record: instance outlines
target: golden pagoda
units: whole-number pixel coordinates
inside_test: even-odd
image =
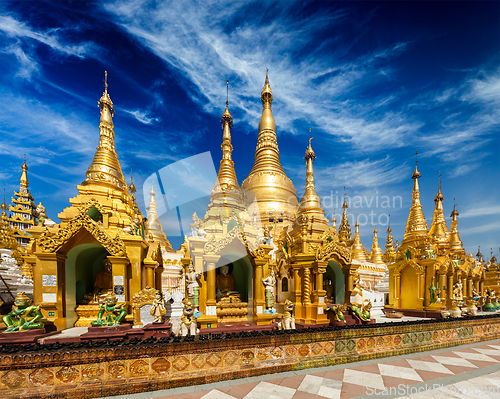
[[[455,210],[452,214],[452,228],[456,233],[450,232],[447,228],[442,204],[444,197],[441,191],[441,180],[435,200],[435,208],[432,226],[427,232],[427,224],[421,207],[418,180],[421,176],[416,163],[415,170],[412,176],[413,182],[412,204],[406,227],[404,239],[394,256],[392,246],[392,237],[388,227],[388,240],[385,258],[387,262],[394,258],[393,263],[388,263],[389,273],[389,303],[388,307],[402,310],[408,315],[427,317],[440,317],[440,309],[442,305],[450,309],[455,304],[458,287],[463,287],[461,293],[464,302],[472,300],[473,292],[473,286],[482,286],[484,279],[481,262],[477,263],[472,255],[467,256],[460,250],[461,244],[456,231],[456,218],[459,214]]]
[[[456,208],[456,204],[454,204],[454,208],[450,216],[452,218],[451,225],[451,231],[449,240],[450,250],[451,254],[465,255],[465,251],[457,229],[458,223],[458,218],[459,214]]]
[[[385,263],[383,259],[383,255],[382,251],[379,246],[377,233],[378,233],[376,226],[375,226],[372,246],[370,255],[370,259],[372,263],[380,265],[385,265]]]
[[[14,237],[20,245],[25,246],[30,241],[30,235],[28,231],[30,229],[35,225],[36,217],[36,213],[34,200],[28,188],[28,179],[27,174],[28,168],[25,160],[22,166],[22,173],[20,179],[20,190],[14,192],[14,197],[11,198],[11,203],[9,206],[10,217],[7,217],[8,222],[14,231]]]
[[[241,185],[242,189],[253,193],[257,202],[262,223],[266,223],[270,217],[279,217],[283,218],[283,223],[277,226],[276,235],[278,237],[282,228],[291,224],[293,216],[297,210],[298,203],[296,191],[292,182],[285,173],[280,162],[280,154],[277,141],[276,126],[271,109],[273,94],[269,84],[268,73],[266,69],[266,78],[264,87],[261,92],[261,98],[263,110],[259,125],[259,130],[254,164],[250,173]]]
[[[164,232],[158,216],[157,210],[157,206],[155,197],[156,195],[153,184],[152,185],[150,195],[150,200],[148,209],[148,216],[147,220],[145,224],[145,230],[147,239],[159,242],[162,249],[168,252],[174,252],[173,248]]]
[[[409,214],[404,237],[402,244],[413,242],[427,241],[428,235],[428,229],[426,220],[422,210],[422,207],[420,201],[420,193],[418,181],[421,175],[417,168],[418,160],[415,165],[415,169],[412,175],[413,184],[412,203]]]
[[[98,292],[106,293],[112,290],[120,302],[124,303],[128,311],[127,321],[133,320],[131,304],[133,296],[147,286],[161,290],[161,276],[163,269],[161,255],[157,249],[160,243],[145,241],[144,219],[133,197],[133,183],[130,189],[125,182],[115,149],[113,120],[114,110],[109,94],[106,73],[104,93],[98,103],[100,109],[99,142],[94,158],[88,169],[85,181],[77,187],[79,195],[69,200],[71,205],[58,214],[61,224],[32,227],[32,239],[27,247],[25,261],[33,267],[34,302],[42,306],[46,319],[54,323],[58,330],[76,326],[88,326],[96,317],[99,307],[96,296]],[[102,279],[101,273],[110,273],[104,268],[105,261],[111,263],[111,276]]]
[[[359,260],[357,261],[367,262],[370,260],[369,256],[368,256],[366,248],[362,245],[360,238],[359,228],[359,224],[357,220],[356,219],[355,229],[355,233],[353,243],[351,247],[351,256],[353,260]]]
[[[432,224],[429,230],[429,235],[436,241],[438,246],[438,250],[440,254],[448,251],[450,246],[450,230],[449,230],[444,216],[443,205],[444,197],[441,191],[441,177],[440,179],[438,192],[434,200],[435,204],[435,207]]]
[[[324,306],[326,292],[323,287],[323,275],[327,272],[328,260],[322,260],[318,258],[322,248],[327,242],[337,246],[343,255],[342,264],[347,264],[350,260],[349,254],[338,242],[337,233],[328,223],[321,205],[321,201],[315,190],[313,163],[316,157],[311,145],[312,137],[306,150],[304,159],[306,163],[306,182],[304,195],[301,197],[292,226],[284,228],[280,243],[285,249],[278,261],[286,270],[285,275],[292,275],[290,279],[294,287],[293,291],[289,292],[285,299],[291,300],[295,306],[296,322],[310,324],[321,324],[327,322]],[[338,273],[342,274],[342,267],[335,263],[339,269]],[[331,255],[327,254],[325,258],[329,259]]]
[[[18,241],[16,235],[15,230],[10,227],[9,223],[9,219],[6,212],[7,206],[5,202],[5,196],[1,205],[2,210],[0,216],[0,248],[4,248],[13,252],[9,255],[16,260],[19,266],[23,265],[23,260],[22,255]]]
[[[251,198],[244,199],[238,184],[232,157],[231,130],[233,123],[227,99],[225,110],[222,115],[221,122],[223,132],[222,139],[222,157],[217,179],[212,190],[210,203],[202,221],[195,212],[191,226],[191,235],[185,238],[183,262],[187,286],[186,294],[197,306],[202,315],[196,319],[202,328],[212,328],[234,322],[252,322],[257,325],[270,324],[274,317],[264,313],[265,300],[262,279],[269,274],[269,252],[274,248],[263,241],[263,231],[259,231],[259,223],[249,214],[260,213]],[[229,273],[221,277],[223,265],[227,267]],[[197,287],[196,294],[194,290],[192,286]]]
[[[392,234],[392,230],[390,227],[390,222],[388,223],[387,234],[387,238],[385,246],[385,251],[383,259],[385,263],[392,263],[395,261],[396,257],[396,250],[394,247],[393,237]]]
[[[343,211],[341,222],[341,224],[338,232],[340,241],[346,245],[350,245],[351,239],[351,229],[349,224],[349,220],[347,214],[347,210],[348,206],[346,200],[345,195],[344,193]]]

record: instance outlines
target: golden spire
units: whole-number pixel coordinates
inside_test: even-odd
[[[164,232],[157,213],[157,206],[155,198],[154,184],[152,181],[152,187],[150,193],[150,200],[148,210],[148,218],[145,226],[146,230],[146,235],[148,238],[151,234],[154,240],[159,242],[161,247],[166,249],[168,251],[172,252],[173,249]]]
[[[440,172],[439,176],[440,178],[438,192],[434,200],[435,202],[435,208],[433,217],[433,221],[429,231],[429,235],[437,241],[440,248],[449,248],[450,235],[450,231],[447,226],[444,214],[443,207],[444,196],[441,194],[441,189],[442,176]]]
[[[337,232],[336,219],[335,211],[335,207],[334,206],[334,210],[332,218],[332,227],[335,231],[336,232]]]
[[[23,156],[24,160],[22,167],[22,173],[20,179],[20,185],[22,189],[26,189],[27,190],[29,182],[28,184],[28,180],[27,175],[28,168],[26,164],[26,155]]]
[[[280,162],[280,155],[277,141],[276,130],[276,125],[271,111],[271,107],[273,96],[269,83],[268,75],[266,70],[266,81],[261,93],[261,98],[263,106],[263,110],[259,125],[259,131],[255,155],[255,161],[251,171],[248,176],[243,182],[241,186],[244,190],[252,192],[255,196],[259,209],[262,222],[268,219],[270,212],[284,212],[284,221],[283,225],[278,226],[276,233],[279,234],[282,228],[287,225],[291,224],[291,216],[295,214],[297,210],[298,203],[296,191],[292,182],[286,175]]]
[[[221,122],[223,131],[223,141],[221,145],[222,153],[222,157],[218,174],[218,183],[222,190],[239,190],[239,186],[234,167],[234,163],[232,160],[232,155],[233,147],[231,141],[231,132],[230,130],[233,126],[233,119],[228,108],[228,79],[227,82],[227,95],[226,108],[221,118]]]
[[[343,208],[343,212],[342,216],[341,223],[339,230],[339,240],[347,245],[348,245],[351,240],[351,229],[349,224],[349,220],[347,216],[347,210],[348,206],[346,201],[346,197],[345,188],[344,186],[344,200],[342,208]]]
[[[314,179],[313,161],[314,161],[316,157],[311,145],[312,137],[309,140],[309,144],[306,150],[304,159],[306,163],[306,182],[304,195],[300,199],[297,215],[304,213],[307,214],[318,214],[319,218],[324,220],[327,223],[321,204],[321,201],[315,190]]]
[[[383,253],[379,246],[377,233],[378,233],[376,226],[375,225],[373,240],[370,256],[372,264],[373,263],[378,264],[380,265],[385,264],[383,260]]]
[[[418,160],[416,160],[414,173],[412,175],[413,183],[412,206],[411,204],[410,212],[406,226],[405,234],[403,242],[418,240],[428,238],[428,229],[426,220],[422,210],[422,207],[420,201],[420,196],[418,180],[421,176],[421,175],[417,168]]]
[[[359,228],[359,224],[357,220],[356,219],[354,241],[352,246],[351,247],[351,258],[356,260],[368,262],[370,261],[366,249],[362,244],[360,239]]]
[[[463,244],[459,236],[459,233],[457,229],[458,223],[457,219],[459,215],[458,211],[456,209],[456,204],[454,204],[454,208],[450,216],[452,218],[451,225],[451,231],[449,240],[450,248],[450,252],[453,254],[458,254],[465,255],[465,251],[463,247]]]
[[[396,255],[396,251],[393,244],[393,240],[392,231],[390,227],[390,219],[389,222],[387,230],[387,238],[385,248],[386,248],[383,260],[387,263],[391,263],[395,261]]]
[[[0,206],[2,210],[1,215],[1,219],[5,221],[7,217],[6,211],[8,207],[7,206],[5,200],[5,187],[4,190],[3,201],[1,205],[2,206]]]
[[[127,187],[115,150],[114,137],[114,127],[112,118],[114,114],[114,107],[108,93],[107,72],[105,72],[105,89],[103,94],[98,103],[101,113],[99,126],[100,138],[96,153],[92,162],[86,174],[87,178],[81,185],[102,185],[111,187],[120,190],[125,191]]]

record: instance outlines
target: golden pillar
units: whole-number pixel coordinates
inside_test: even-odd
[[[108,256],[107,259],[111,262],[112,266],[112,277],[113,291],[117,298],[118,302],[127,303],[125,304],[130,305],[132,298],[133,293],[130,292],[129,288],[130,284],[129,283],[130,277],[128,271],[129,260],[125,257],[113,256]],[[131,312],[130,306],[127,306],[129,313]],[[130,315],[125,319],[128,321]]]
[[[206,262],[207,268],[207,303],[206,301],[207,306],[216,306],[216,263],[220,257],[213,255],[207,255],[203,258]]]
[[[424,285],[424,273],[417,273],[418,283],[418,296],[419,300],[421,300],[423,305],[425,288]]]
[[[157,262],[152,260],[146,259],[145,261],[144,259],[144,264],[146,271],[146,286],[153,288],[155,287],[155,268],[156,268],[158,264]]]
[[[450,309],[452,305],[453,291],[453,274],[451,273],[446,277],[448,277],[448,281],[447,290],[448,295],[446,306],[447,304],[447,309]]]
[[[396,273],[394,276],[395,282],[395,302],[394,304],[396,308],[400,309],[401,307],[400,297],[401,293],[400,273]]]
[[[73,326],[67,326],[66,317],[66,283],[65,266],[66,256],[58,253],[35,253],[37,261],[33,270],[34,303],[42,306],[44,316],[50,321],[54,322],[54,324],[59,331]],[[73,291],[77,287],[67,287]]]
[[[314,322],[317,324],[328,323],[328,319],[325,310],[324,298],[327,292],[323,288],[323,273],[326,273],[327,262],[315,262],[314,267],[314,273],[316,273],[316,279],[315,277],[316,285],[315,290],[313,293],[314,300],[315,318]]]
[[[302,289],[303,293],[302,302],[305,306],[311,303],[311,287],[310,268],[306,266],[303,270],[303,285]]]
[[[164,270],[163,266],[159,267],[158,266],[155,270],[155,288],[158,290],[162,292],[162,274]]]
[[[444,289],[445,285],[446,287],[446,275],[444,274],[439,274],[438,278],[439,278],[440,295],[441,303],[445,304],[446,303],[447,295],[445,290]]]

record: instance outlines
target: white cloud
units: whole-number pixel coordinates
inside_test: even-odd
[[[28,26],[26,24],[15,19],[11,16],[4,16],[0,15],[0,31],[2,31],[8,36],[12,38],[24,39],[28,38],[44,44],[50,47],[57,52],[82,58],[86,57],[90,51],[95,51],[95,46],[91,43],[86,43],[74,45],[63,43],[60,41],[58,33],[58,29],[51,29],[45,32],[34,31]]]
[[[145,111],[137,110],[128,110],[121,108],[117,108],[117,110],[120,110],[132,115],[140,122],[147,125],[150,125],[159,120],[159,118],[155,118],[149,117],[149,112]]]

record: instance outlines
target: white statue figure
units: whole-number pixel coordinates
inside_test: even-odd
[[[274,305],[274,296],[276,281],[275,274],[273,269],[271,269],[269,274],[266,278],[262,279],[262,281],[265,287],[266,308],[269,310],[273,309]]]
[[[163,293],[159,291],[155,294],[155,299],[152,306],[150,310],[150,314],[154,317],[154,319],[153,323],[162,323],[164,322],[164,318],[166,314],[166,310],[164,300]]]
[[[282,320],[278,325],[279,330],[280,329],[285,330],[295,329],[295,319],[293,315],[294,304],[289,300],[288,299],[285,301],[284,308],[285,311]]]
[[[191,236],[203,238],[208,234],[202,229],[203,225],[203,222],[197,215],[195,211],[192,216],[193,223],[189,226],[191,226]]]
[[[198,282],[201,277],[202,273],[201,271],[196,272],[194,267],[192,263],[188,267],[188,273],[185,275],[188,293],[188,297],[194,307],[195,311],[197,311],[199,306],[199,282]]]
[[[193,314],[194,310],[192,304],[189,300],[185,300],[184,303],[183,315],[181,318],[181,336],[193,335],[197,335],[198,332],[196,320]]]

